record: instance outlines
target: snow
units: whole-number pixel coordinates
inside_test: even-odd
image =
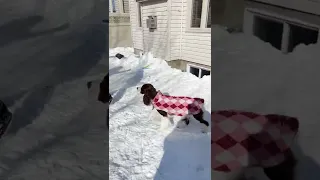
[[[205,99],[205,106],[206,110],[205,119],[210,120],[211,97],[210,93],[211,89],[210,76],[200,79],[190,74],[169,67],[166,62],[160,59],[153,58],[150,53],[140,58],[135,56],[131,48],[110,49],[110,62],[109,66],[110,80],[110,90],[114,97],[114,102],[110,107],[110,133],[105,125],[106,117],[106,106],[96,100],[100,81],[108,70],[108,60],[104,57],[83,76],[58,83],[54,86],[38,86],[24,94],[8,106],[15,116],[8,133],[1,139],[0,148],[0,179],[13,180],[23,179],[31,180],[45,177],[49,180],[77,180],[82,179],[99,180],[103,179],[120,180],[131,179],[129,180],[167,179],[206,180],[210,179],[210,132],[206,134],[201,132],[202,125],[196,121],[191,120],[189,126],[179,130],[175,127],[179,119],[175,118],[175,124],[171,126],[165,131],[159,131],[158,115],[154,114],[149,118],[152,113],[151,107],[143,105],[141,95],[137,93],[136,87],[148,82],[154,84],[156,88],[173,95],[180,95],[197,96]],[[38,109],[36,115],[30,115],[34,110],[33,104],[35,100],[30,99],[31,92],[35,97],[49,96],[44,105]],[[117,52],[125,54],[126,58],[120,60],[114,57]],[[85,84],[89,81],[93,81],[92,88],[88,90]],[[151,64],[148,68],[143,69],[147,64]],[[28,122],[30,117],[34,118]]]
[[[202,125],[196,121],[191,121],[189,126],[179,130],[176,126],[179,121],[179,117],[174,118],[175,125],[171,125],[164,131],[159,131],[159,115],[156,113],[152,114],[153,110],[142,103],[142,97],[137,90],[137,87],[147,83],[153,84],[155,88],[172,95],[200,97],[205,99],[205,106],[206,112],[204,118],[208,121],[210,120],[211,98],[211,76],[206,76],[200,79],[188,73],[169,67],[164,60],[153,58],[151,53],[147,53],[140,58],[134,56],[132,49],[117,48],[110,51],[110,56],[114,56],[118,52],[124,54],[126,58],[120,60],[116,58],[111,58],[109,62],[110,74],[110,85],[109,89],[114,97],[114,102],[110,107],[109,160],[110,158],[109,172],[110,170],[109,178],[113,180],[121,180],[125,179],[140,180],[146,180],[150,179],[161,180],[175,180],[179,179],[192,180],[206,180],[210,179],[210,133],[206,134],[200,132]]]
[[[320,178],[320,158],[319,153],[320,149],[317,145],[319,141],[320,135],[319,131],[320,123],[319,119],[320,113],[319,109],[320,105],[319,97],[320,85],[316,79],[319,75],[320,60],[319,62],[320,45],[298,45],[292,53],[285,55],[268,44],[255,37],[240,33],[230,34],[223,33],[223,30],[217,28],[213,32],[219,32],[213,44],[212,63],[212,82],[213,86],[211,95],[214,100],[212,102],[212,110],[225,109],[236,109],[256,112],[257,113],[277,113],[292,116],[299,118],[300,124],[300,129],[299,136],[293,148],[299,162],[297,168],[297,180],[304,180],[302,179],[314,180]],[[261,169],[254,169],[248,171],[248,175],[262,180],[266,179],[262,174]]]

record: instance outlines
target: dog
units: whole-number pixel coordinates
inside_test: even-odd
[[[185,126],[188,126],[190,121],[189,120],[190,116],[192,116],[202,124],[204,125],[202,132],[207,132],[209,125],[209,123],[205,120],[203,118],[204,111],[203,110],[204,99],[199,98],[195,98],[180,96],[171,96],[162,94],[161,92],[156,90],[152,84],[144,84],[140,87],[137,87],[137,89],[143,96],[143,103],[148,106],[148,105],[152,104],[159,114],[166,119],[165,121],[169,120],[172,115],[181,116],[182,120],[185,124]],[[183,103],[179,103],[179,101],[183,101]]]
[[[113,98],[111,94],[109,92],[109,73],[107,73],[104,77],[99,84],[99,90],[97,98],[98,101],[102,103],[107,105],[106,122],[107,127],[109,128],[109,107],[112,102]],[[92,81],[88,81],[87,83],[87,87],[89,90],[92,86]]]
[[[231,175],[232,179],[242,179],[243,174],[238,172],[251,167],[258,167],[262,168],[265,175],[271,180],[294,180],[294,172],[297,161],[290,148],[298,132],[299,126],[299,122],[297,118],[274,114],[261,115],[256,113],[250,112],[231,110],[211,111],[211,155],[212,179],[214,179],[214,173],[221,172],[226,173],[227,177]],[[231,174],[237,174],[236,177]]]

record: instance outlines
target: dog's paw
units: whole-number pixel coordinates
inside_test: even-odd
[[[182,128],[186,128],[187,126],[186,122],[184,121],[179,121],[177,125],[177,128],[182,129]]]
[[[203,128],[201,130],[202,133],[207,133],[209,128],[207,127],[209,126],[203,126]]]

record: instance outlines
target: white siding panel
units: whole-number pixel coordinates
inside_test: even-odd
[[[139,26],[138,28],[138,15],[137,17],[138,7],[136,0],[129,0],[129,6],[130,12],[129,10],[130,16],[131,27],[133,43],[133,47],[137,49],[143,50],[143,35],[142,30]]]
[[[141,46],[143,46],[144,51],[151,51],[157,57],[165,58],[168,57],[172,60],[180,59],[204,65],[211,66],[211,33],[195,33],[187,31],[186,23],[187,19],[187,13],[190,13],[187,6],[187,0],[161,0],[143,3],[142,11],[143,17],[143,28],[137,28],[136,5],[134,0],[130,0],[130,19],[131,17],[133,39],[135,48],[142,49]],[[157,28],[154,32],[150,32],[148,28],[146,28],[146,20],[149,15],[153,15],[157,16]],[[167,18],[169,14],[171,14],[171,18]],[[168,52],[168,45],[170,46],[170,50]],[[167,11],[171,9],[171,12]],[[168,35],[169,37],[169,43],[168,40]],[[168,27],[170,28],[168,32]],[[171,5],[171,7],[167,5]]]
[[[169,34],[168,31],[168,20],[167,1],[163,0],[157,0],[159,1],[145,2],[143,4],[142,10],[143,18],[143,22],[144,26],[143,31],[143,38],[144,50],[147,52],[152,52],[155,57],[160,58],[167,59],[168,57],[168,38],[167,38]],[[149,16],[157,16],[157,29],[151,31],[147,28],[146,27],[146,21],[148,17]]]
[[[123,3],[124,13],[129,13],[130,12],[129,9],[129,0],[123,0]]]
[[[182,34],[185,29],[185,25],[184,21],[186,20],[186,16],[184,16],[184,10],[187,4],[187,0],[171,0],[171,12],[172,18],[171,16],[170,33],[170,60],[173,60],[182,59],[181,54],[182,44],[183,38],[184,38]]]
[[[193,62],[209,66],[211,66],[211,34],[209,33],[196,33],[186,32],[184,37],[182,59]]]
[[[120,12],[119,7],[119,0],[114,0],[116,12]]]

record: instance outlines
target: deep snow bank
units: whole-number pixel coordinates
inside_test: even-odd
[[[189,126],[184,129],[177,129],[176,126],[180,117],[175,117],[173,125],[169,125],[167,131],[159,131],[159,114],[152,114],[151,107],[148,107],[143,104],[141,95],[137,91],[136,87],[146,83],[150,83],[163,92],[173,95],[190,96],[200,97],[205,99],[205,107],[207,111],[204,118],[210,122],[211,98],[211,87],[210,76],[200,79],[191,74],[172,68],[162,59],[154,58],[151,53],[147,53],[140,57],[136,57],[131,48],[116,48],[109,51],[110,57],[109,61],[110,73],[110,89],[114,97],[114,103],[110,106],[109,161],[109,178],[113,180],[131,179],[140,180],[163,180],[161,179],[172,180],[182,179],[189,180],[209,180],[210,178],[210,140],[210,133],[206,134],[201,133],[201,124],[192,119]],[[112,57],[117,53],[125,54],[125,58],[119,59]]]
[[[298,179],[320,179],[320,157],[319,155],[320,147],[315,146],[319,140],[320,134],[318,130],[320,123],[318,119],[320,116],[320,99],[319,95],[320,89],[320,82],[316,80],[320,75],[319,69],[320,65],[319,56],[320,58],[320,45],[300,45],[295,48],[294,52],[284,55],[269,44],[264,42],[253,36],[247,36],[240,33],[236,34],[223,35],[223,38],[218,39],[213,43],[212,66],[212,110],[221,109],[235,109],[246,110],[261,113],[276,113],[298,117],[300,121],[300,132],[295,151],[299,157],[298,174]]]

